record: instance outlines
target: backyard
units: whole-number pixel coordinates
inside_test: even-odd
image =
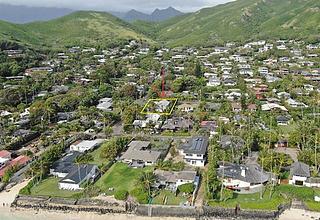
[[[179,205],[186,202],[187,200],[188,199],[180,194],[179,193],[176,197],[175,194],[173,192],[166,190],[161,190],[159,194],[155,197],[153,199],[152,204],[165,205]]]
[[[286,202],[286,201],[280,194],[275,192],[274,193],[273,192],[270,200],[270,192],[271,191],[267,190],[263,193],[263,196],[261,200],[260,197],[260,193],[250,194],[238,194],[234,193],[232,199],[229,199],[225,201],[219,202],[221,201],[211,201],[210,200],[209,205],[214,206],[220,206],[230,208],[235,208],[238,203],[242,209],[252,209],[257,210],[255,209],[272,210],[277,210],[279,205]]]
[[[103,165],[108,163],[109,161],[103,158],[101,158],[101,152],[103,148],[100,145],[100,147],[96,149],[92,152],[88,153],[93,156],[93,161],[88,162],[91,164],[93,164],[99,166]]]
[[[51,177],[48,178],[42,181],[37,185],[32,187],[31,190],[31,195],[38,196],[46,196],[55,197],[70,198],[74,198],[81,194],[82,191],[78,191],[60,190],[58,187],[59,178]]]
[[[230,208],[234,208],[238,203],[242,209],[248,209],[277,210],[280,204],[284,204],[290,202],[293,198],[304,202],[306,206],[310,209],[315,211],[320,210],[319,203],[314,202],[314,195],[320,195],[320,190],[306,187],[298,187],[290,185],[280,185],[275,187],[275,190],[271,194],[271,199],[270,196],[270,189],[266,189],[263,194],[263,198],[260,200],[260,193],[250,194],[244,195],[246,194],[238,194],[234,193],[232,198],[222,202],[218,201],[210,201],[208,205],[215,206],[221,206]]]
[[[140,175],[145,171],[151,171],[153,167],[139,168],[132,168],[127,165],[128,164],[120,163],[115,163],[96,183],[95,185],[100,188],[100,190],[108,195],[113,195],[115,191],[122,190],[130,191],[134,188]],[[110,191],[109,188],[110,188],[114,189]]]

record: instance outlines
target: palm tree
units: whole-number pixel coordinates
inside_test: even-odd
[[[154,173],[152,172],[143,172],[139,178],[139,183],[142,185],[145,190],[148,190],[148,195],[150,199],[151,196],[151,188],[155,181],[156,181],[156,177]]]

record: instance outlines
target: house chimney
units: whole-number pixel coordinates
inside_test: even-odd
[[[246,171],[243,167],[241,170],[241,176],[245,177],[246,175]]]

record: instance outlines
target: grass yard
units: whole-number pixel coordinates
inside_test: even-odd
[[[44,180],[37,185],[31,188],[31,195],[38,196],[46,196],[55,197],[68,198],[72,198],[77,197],[80,193],[81,195],[81,191],[77,191],[61,190],[58,188],[58,184],[59,178],[51,177]]]
[[[116,163],[94,184],[100,188],[102,192],[106,193],[108,195],[113,195],[115,191],[120,190],[125,190],[129,192],[136,186],[139,176],[145,171],[151,171],[153,167],[139,168],[137,169],[129,167],[127,164],[123,163]],[[108,191],[109,187],[115,189],[112,191]]]
[[[160,134],[163,136],[181,136],[185,137],[183,136],[187,137],[191,136],[190,132],[184,131],[174,131],[176,132],[168,131],[164,131]]]
[[[100,145],[100,147],[93,151],[94,152],[88,153],[93,156],[94,160],[89,162],[91,164],[98,165],[96,166],[101,166],[101,165],[109,163],[109,161],[100,157],[101,152],[103,148]]]
[[[234,198],[228,200],[223,202],[211,201],[208,203],[212,206],[221,206],[223,207],[234,208],[238,203],[242,209],[249,209],[272,210],[276,210],[280,204],[285,204],[289,202],[293,199],[297,199],[304,202],[309,209],[315,211],[320,211],[320,203],[314,202],[314,195],[320,195],[320,190],[307,187],[299,187],[291,185],[280,185],[275,187],[275,190],[273,191],[271,199],[269,199],[270,194],[270,190],[268,189],[264,192],[262,200],[260,197],[260,193],[250,194],[246,195],[234,194]]]
[[[166,190],[161,190],[159,194],[154,198],[153,199],[152,204],[165,205],[180,205],[181,203],[185,203],[187,200],[187,198],[180,195],[176,196],[175,195],[175,194],[170,191]],[[166,197],[166,203],[164,203],[165,199]]]
[[[230,208],[235,208],[238,203],[242,209],[263,210],[277,210],[278,206],[281,204],[286,202],[285,198],[280,195],[279,193],[275,192],[272,195],[271,199],[269,199],[270,192],[271,191],[267,190],[263,193],[263,197],[264,198],[260,199],[260,193],[250,194],[245,195],[243,194],[234,194],[234,198],[228,200],[223,202],[214,201],[210,201],[208,205],[215,206],[220,206]]]
[[[283,126],[278,126],[280,131],[284,134],[289,134],[297,129],[298,127],[296,123],[291,121],[289,125]]]

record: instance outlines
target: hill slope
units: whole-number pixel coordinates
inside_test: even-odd
[[[264,39],[272,37],[277,38],[293,37],[302,38],[319,35],[320,31],[320,0],[292,0],[288,1],[280,0],[237,0],[237,1],[200,10],[171,25],[165,27],[159,31],[159,39],[168,42],[172,45],[186,45],[207,44],[225,41],[243,41],[251,38],[254,39],[264,38]]]
[[[57,47],[79,44],[94,45],[98,43],[103,44],[107,44],[118,40],[127,39],[141,39],[151,41],[142,34],[138,33],[134,30],[133,26],[107,13],[99,12],[88,12],[83,11],[79,12],[76,12],[58,19],[53,20],[46,22],[37,22],[21,25],[17,25],[4,22],[0,22],[0,35],[2,39],[21,41],[20,43],[41,45]]]

